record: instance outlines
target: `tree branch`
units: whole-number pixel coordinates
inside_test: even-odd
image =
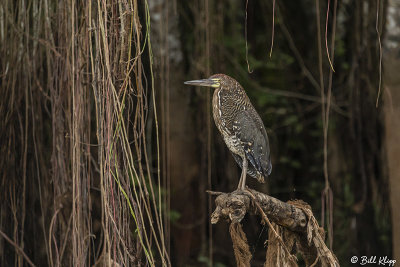
[[[216,207],[211,216],[211,223],[215,224],[221,220],[231,221],[233,223],[239,223],[247,213],[260,216],[264,222],[268,224],[277,243],[272,246],[271,241],[268,249],[282,249],[285,251],[286,259],[278,258],[271,259],[274,261],[286,261],[290,260],[294,267],[297,265],[293,258],[289,251],[293,251],[294,248],[303,255],[307,266],[339,266],[339,262],[332,252],[329,250],[324,242],[324,231],[319,226],[312,213],[310,206],[302,201],[293,201],[286,203],[267,195],[251,189],[241,191],[236,191],[229,193],[219,193],[213,195],[218,195],[215,201]],[[267,253],[267,262],[272,260],[268,258],[268,255],[281,255],[278,253]],[[277,232],[274,228],[275,224],[280,227]],[[270,234],[270,241],[272,240]]]
[[[290,204],[281,201],[277,199],[254,190],[249,189],[245,191],[235,191],[231,193],[223,193],[218,196],[215,201],[216,205],[216,208],[211,217],[211,221],[214,225],[221,219],[229,219],[234,222],[240,222],[248,211],[251,214],[259,214],[255,205],[250,205],[254,195],[254,200],[260,205],[265,213],[272,221],[293,231],[299,232],[304,231],[307,223],[307,219],[306,216],[302,210]]]

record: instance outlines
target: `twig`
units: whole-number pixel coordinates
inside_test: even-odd
[[[320,257],[319,255],[318,255],[315,260],[310,266],[310,267],[314,267],[317,263]]]
[[[265,222],[267,222],[268,225],[270,229],[271,229],[285,251],[289,257],[291,261],[296,262],[296,258],[289,252],[289,250],[283,241],[281,236],[277,233],[267,216],[258,202],[255,197],[249,190],[245,190],[251,197],[253,201],[253,202],[257,208]]]
[[[376,100],[376,108],[378,108],[379,102],[379,98],[381,93],[382,75],[382,52],[381,35],[379,29],[379,16],[380,2],[381,1],[377,0],[376,20],[376,26],[375,26],[378,38],[379,48],[379,79],[378,92]]]
[[[254,72],[251,70],[250,69],[248,58],[248,50],[247,33],[247,22],[248,6],[248,0],[246,2],[245,20],[245,38],[246,54],[246,61],[249,74],[250,73]]]
[[[215,195],[216,196],[224,194],[223,192],[214,191],[208,190],[206,190],[206,194],[207,193],[211,195]]]
[[[22,255],[30,266],[34,267],[36,266],[25,253],[20,247],[3,232],[0,229],[0,235],[13,246],[20,255]]]
[[[325,42],[327,55],[330,66],[332,71],[334,72],[333,63],[331,60],[328,47],[328,36],[327,38],[328,30],[328,26],[329,14],[330,0],[328,0],[327,9],[326,17],[325,32]],[[334,38],[332,40],[334,43]],[[333,33],[334,35],[334,30]],[[335,28],[335,25],[334,26]]]
[[[269,56],[271,59],[272,53],[272,52],[274,44],[274,35],[275,19],[275,0],[273,0],[273,5],[272,22],[272,29],[271,44]]]

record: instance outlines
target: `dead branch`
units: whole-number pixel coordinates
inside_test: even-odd
[[[229,193],[219,193],[215,201],[216,207],[211,216],[211,223],[215,224],[221,220],[225,220],[229,221],[233,224],[238,224],[244,217],[247,213],[261,216],[263,225],[266,222],[270,228],[267,258],[264,266],[286,266],[297,266],[295,255],[298,252],[302,254],[307,266],[319,266],[323,267],[334,266],[339,266],[339,262],[333,253],[327,247],[324,241],[324,231],[319,226],[311,210],[311,207],[302,201],[291,201],[286,203],[267,195],[251,189],[243,191],[236,191]],[[250,266],[249,263],[245,264],[238,261],[237,249],[235,252],[238,266]],[[237,246],[231,232],[232,242]],[[245,236],[241,236],[241,240],[246,240]]]

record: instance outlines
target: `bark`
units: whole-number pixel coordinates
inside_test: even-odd
[[[302,210],[270,196],[249,189],[249,191],[235,191],[231,193],[219,195],[215,200],[216,208],[212,215],[211,220],[212,224],[216,224],[221,218],[228,218],[233,222],[240,222],[248,211],[251,214],[258,214],[257,207],[251,205],[251,196],[248,192],[252,193],[268,217],[275,222],[293,231],[305,231],[306,223],[306,216]]]
[[[266,265],[274,263],[277,266],[298,266],[294,256],[296,251],[302,254],[307,266],[339,266],[339,263],[335,255],[329,250],[324,242],[324,233],[322,228],[320,228],[312,213],[311,208],[301,200],[293,201],[286,203],[277,199],[254,190],[249,189],[244,191],[235,191],[231,193],[217,193],[219,196],[215,199],[216,207],[211,217],[211,221],[214,225],[221,220],[227,220],[234,224],[238,224],[245,217],[246,213],[258,215],[262,217],[264,223],[268,223],[270,229]],[[236,247],[238,246],[232,233],[231,234],[238,266],[248,266],[238,261],[239,256]],[[242,236],[240,239],[245,240]]]
[[[202,181],[199,177],[200,170],[199,165],[200,159],[195,121],[192,115],[195,107],[191,106],[193,91],[184,86],[184,65],[182,52],[179,39],[178,17],[176,7],[173,1],[158,0],[150,2],[153,47],[154,57],[157,93],[161,103],[158,108],[161,116],[161,136],[162,172],[164,183],[169,199],[165,199],[168,215],[172,212],[179,215],[178,220],[166,222],[165,230],[167,237],[172,244],[167,244],[171,249],[170,253],[173,265],[181,266],[189,261],[200,249],[202,235],[201,230],[202,221],[192,210],[201,211],[204,203],[199,200],[199,185]]]
[[[388,4],[386,30],[386,37],[384,41],[384,53],[383,57],[384,75],[384,106],[387,159],[389,178],[390,197],[391,207],[392,225],[393,259],[400,259],[400,210],[398,206],[400,202],[400,167],[399,163],[400,155],[400,104],[400,77],[399,73],[400,65],[400,47],[399,43],[400,27],[400,2],[393,0],[389,0]]]

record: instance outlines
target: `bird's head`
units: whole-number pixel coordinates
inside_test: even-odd
[[[197,80],[187,81],[183,83],[189,85],[202,86],[215,88],[228,87],[229,83],[236,82],[235,80],[227,75],[223,74],[215,74],[206,79]]]

